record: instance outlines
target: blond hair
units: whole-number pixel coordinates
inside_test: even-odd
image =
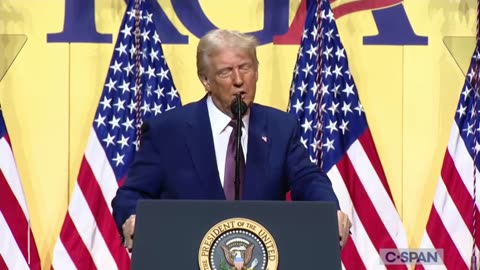
[[[209,63],[209,57],[222,48],[238,48],[246,51],[250,57],[254,60],[255,65],[258,65],[258,61],[256,53],[256,49],[258,42],[254,36],[238,32],[239,31],[220,29],[216,29],[210,31],[200,39],[197,48],[197,72],[199,76],[201,75],[206,76]]]

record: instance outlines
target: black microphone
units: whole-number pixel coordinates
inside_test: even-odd
[[[234,100],[231,105],[231,110],[235,120],[236,120],[235,135],[236,133],[235,142],[236,151],[235,164],[235,177],[234,181],[235,191],[235,200],[240,200],[240,160],[242,152],[241,151],[241,138],[242,116],[246,113],[247,109],[247,105],[242,101],[240,94],[237,94]]]

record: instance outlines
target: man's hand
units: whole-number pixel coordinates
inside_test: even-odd
[[[133,242],[135,223],[136,215],[131,215],[124,223],[122,226],[123,233],[124,239],[124,247],[131,251],[133,246]]]
[[[337,211],[338,221],[338,228],[339,234],[340,248],[344,247],[346,243],[350,233],[350,229],[352,225],[352,224],[347,215],[341,211]]]

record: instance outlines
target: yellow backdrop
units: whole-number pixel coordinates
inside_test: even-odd
[[[402,46],[363,45],[363,37],[378,34],[377,26],[370,9],[345,15],[337,20],[342,40],[346,48],[350,64],[376,145],[412,248],[419,246],[431,205],[456,105],[463,82],[466,66],[473,50],[473,37],[475,32],[476,0],[404,0],[403,6],[416,35],[428,36],[428,45]],[[50,267],[53,251],[68,205],[106,74],[113,49],[113,43],[47,43],[47,33],[61,32],[64,24],[65,0],[1,0],[0,5],[0,76],[7,71],[0,83],[0,99],[30,211],[33,229],[44,268]],[[259,48],[260,69],[257,102],[283,109],[287,106],[289,89],[298,46],[266,44]],[[194,58],[197,39],[181,23],[168,0],[159,0],[160,5],[181,33],[189,36],[189,43],[184,45],[163,45],[164,52],[184,104],[202,97],[204,92],[196,77]],[[210,20],[219,27],[251,31],[263,28],[263,1],[255,0],[229,1],[199,0],[201,7]],[[98,33],[112,34],[115,41],[125,7],[124,0],[95,0],[95,20]],[[290,21],[301,0],[290,0]]]

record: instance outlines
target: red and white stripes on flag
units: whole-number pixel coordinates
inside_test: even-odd
[[[18,174],[16,165],[11,146],[2,114],[0,109],[0,269],[13,269],[17,270],[30,269],[41,269],[41,264],[38,252],[31,229],[29,214],[21,182]]]
[[[118,187],[114,173],[95,132],[92,130],[84,157],[81,164],[78,180],[75,186],[66,217],[60,234],[60,238],[55,247],[52,267],[57,270],[70,269],[129,269],[129,256],[122,244],[112,216],[110,203],[113,198]]]
[[[407,265],[382,265],[379,253],[381,249],[402,248],[408,248],[406,233],[393,201],[391,193],[370,132],[366,130],[350,147],[342,158],[327,172],[340,203],[340,207],[352,220],[352,234],[342,252],[342,263],[343,269],[407,269]]]

